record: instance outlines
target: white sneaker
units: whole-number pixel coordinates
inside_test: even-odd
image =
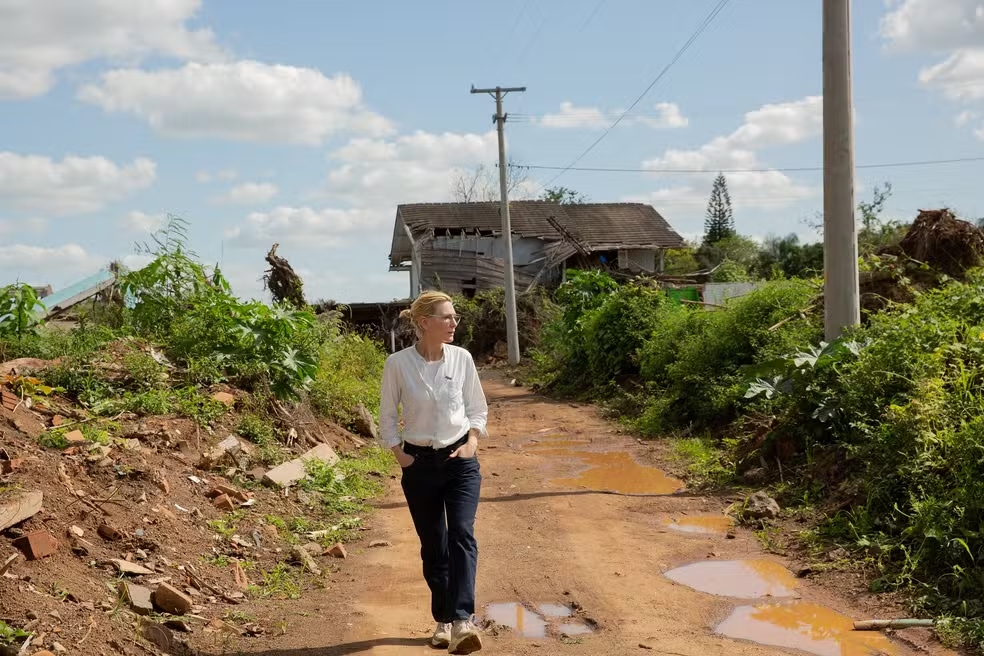
[[[482,641],[478,630],[471,620],[457,620],[453,623],[450,643],[448,649],[450,654],[463,655],[472,653],[482,649]]]
[[[437,623],[437,625],[431,639],[431,644],[435,647],[442,648],[446,648],[450,645],[452,627],[452,623]]]

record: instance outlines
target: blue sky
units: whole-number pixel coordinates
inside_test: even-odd
[[[308,297],[373,302],[407,295],[406,273],[387,273],[387,257],[397,203],[451,200],[454,179],[496,162],[492,98],[468,93],[470,86],[527,86],[527,92],[506,97],[510,159],[526,165],[567,166],[649,85],[719,0],[506,0],[496,3],[366,1],[362,2],[214,0],[0,0],[0,279],[66,284],[119,258],[139,266],[133,247],[170,212],[190,222],[192,246],[206,262],[220,262],[239,295],[262,297],[263,256],[273,241],[306,279]],[[821,17],[819,0],[732,0],[684,56],[578,167],[700,170],[699,174],[567,172],[555,180],[598,201],[649,201],[686,237],[699,235],[711,180],[718,169],[755,169],[728,176],[739,231],[756,237],[794,232],[807,239],[822,204],[820,173],[774,170],[821,165]],[[984,157],[984,2],[976,0],[856,0],[853,26],[857,164]],[[904,219],[922,208],[947,204],[969,219],[984,215],[984,203],[975,191],[984,163],[968,163],[858,170],[858,198],[869,197],[874,184],[893,183],[889,213]],[[557,172],[533,169],[516,195],[535,195]]]

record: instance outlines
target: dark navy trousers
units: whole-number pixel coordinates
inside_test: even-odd
[[[440,449],[404,444],[404,451],[416,460],[402,471],[402,486],[420,543],[423,574],[431,592],[431,611],[435,621],[442,622],[471,619],[475,611],[475,588],[478,548],[474,533],[474,525],[479,499],[482,478],[478,458],[449,458],[451,452],[467,442],[467,435],[453,445]]]

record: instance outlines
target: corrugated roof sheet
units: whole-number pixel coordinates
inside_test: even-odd
[[[684,240],[652,206],[641,203],[591,203],[566,205],[544,201],[512,201],[510,205],[511,226],[514,233],[521,236],[556,241],[562,238],[548,219],[552,217],[588,248],[594,250],[618,248],[678,248],[684,246]],[[433,235],[435,231],[501,231],[501,223],[499,202],[479,202],[475,203],[432,203],[398,205],[390,258],[391,264],[397,264],[410,258],[410,243],[402,227],[401,220],[416,237]]]

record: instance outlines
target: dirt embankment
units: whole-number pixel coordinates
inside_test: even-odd
[[[288,449],[264,450],[236,434],[246,396],[233,389],[213,390],[215,400],[228,405],[228,411],[208,428],[182,417],[138,417],[126,412],[114,418],[113,437],[88,427],[101,423],[56,395],[32,406],[5,385],[0,410],[0,622],[0,628],[17,636],[0,636],[0,654],[33,654],[42,649],[73,654],[187,653],[197,643],[218,639],[276,634],[285,617],[274,610],[283,600],[326,588],[343,552],[333,544],[344,538],[352,548],[368,540],[352,518],[343,526],[331,526],[320,495],[295,484],[285,490],[275,483],[303,476],[305,466],[273,468],[277,461],[311,452],[312,443],[318,443],[317,454],[327,462],[365,442],[337,426],[315,419],[311,413],[295,412],[297,441]],[[3,373],[24,389],[17,370],[38,366],[37,362],[18,362]],[[296,549],[303,546],[312,558],[308,560]]]

